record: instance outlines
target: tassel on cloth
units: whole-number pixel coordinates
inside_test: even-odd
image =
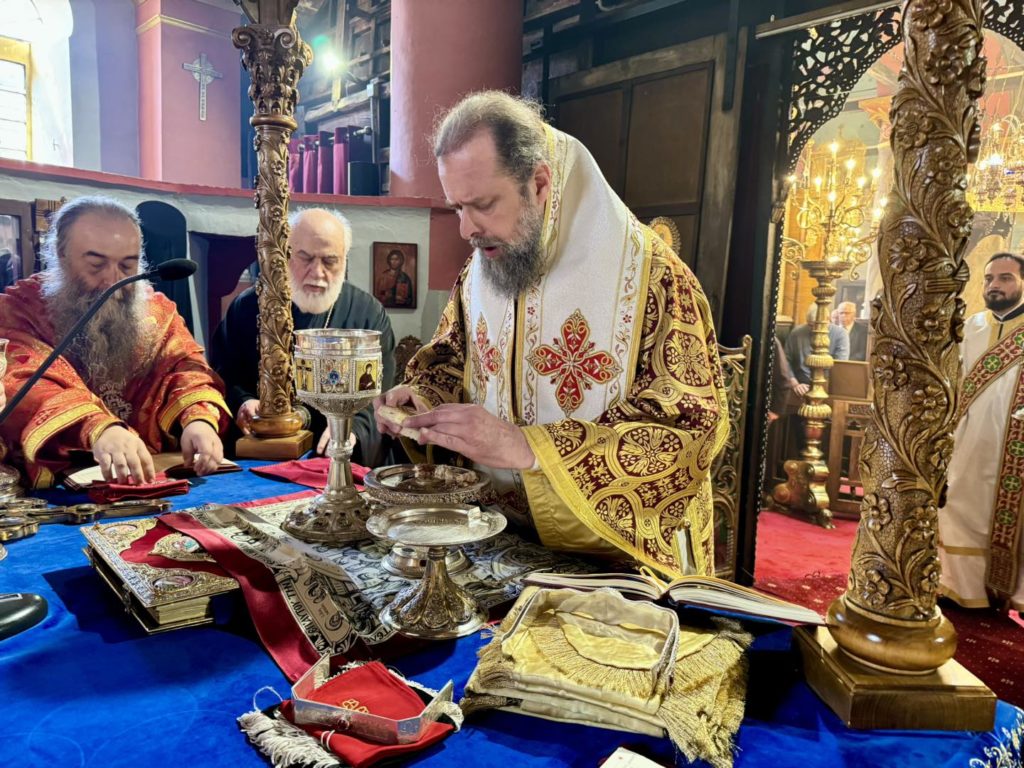
[[[244,714],[237,719],[241,729],[253,745],[270,760],[274,768],[286,768],[291,765],[302,764],[310,768],[345,768],[346,764],[324,748],[303,730],[293,725],[283,718],[272,718],[257,710]]]

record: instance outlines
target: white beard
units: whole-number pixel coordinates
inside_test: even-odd
[[[307,291],[300,286],[293,289],[292,301],[303,312],[309,314],[322,314],[330,310],[337,300],[343,286],[344,280],[340,278],[336,283],[328,285],[324,293],[316,293]]]

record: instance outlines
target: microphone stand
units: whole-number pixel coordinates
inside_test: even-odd
[[[34,385],[77,336],[96,313],[116,291],[133,282],[150,279],[176,280],[191,275],[196,269],[195,263],[187,259],[172,259],[146,272],[123,278],[105,290],[53,349],[40,366],[19,389],[0,412],[0,425],[4,422]],[[0,641],[35,625],[47,615],[48,609],[47,602],[42,596],[28,593],[0,594]]]

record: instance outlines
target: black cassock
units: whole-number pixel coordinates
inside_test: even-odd
[[[235,298],[213,337],[209,356],[211,365],[225,382],[227,403],[234,414],[246,400],[257,399],[259,352],[257,323],[258,303],[254,289],[250,288]],[[364,291],[346,282],[331,312],[314,315],[302,312],[293,302],[292,311],[295,331],[315,328],[362,329],[380,331],[383,375],[382,392],[392,386],[394,377],[394,338],[389,319],[381,303]],[[357,438],[353,461],[373,468],[386,461],[389,441],[383,440],[376,427],[371,406],[353,417],[353,431]],[[326,418],[310,407],[312,422],[310,427],[317,441],[326,427]]]

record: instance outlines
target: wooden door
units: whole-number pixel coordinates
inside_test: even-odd
[[[738,152],[738,109],[723,110],[726,42],[722,35],[642,55],[560,78],[551,85],[558,127],[579,139],[591,152],[612,187],[643,222],[662,215],[674,221],[680,232],[679,255],[697,274],[720,320],[719,302],[724,292]],[[742,73],[742,45],[735,65]]]

